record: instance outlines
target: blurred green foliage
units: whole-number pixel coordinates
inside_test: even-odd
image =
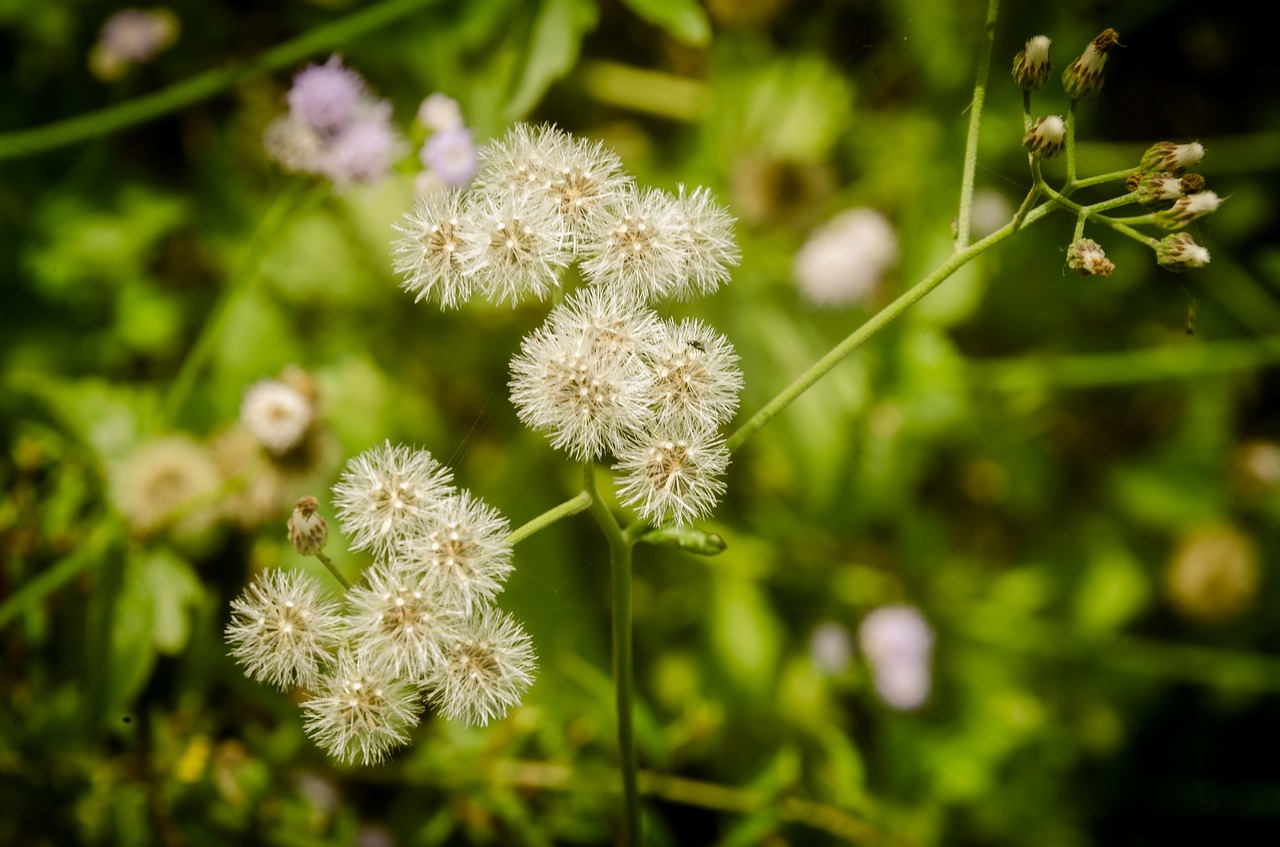
[[[1277,213],[1280,110],[1265,27],[1241,9],[1139,0],[1126,3],[1011,4],[1001,12],[979,157],[979,191],[1006,221],[1028,188],[1019,99],[1007,66],[1028,35],[1049,33],[1059,69],[1104,26],[1122,34],[1102,96],[1080,110],[1082,175],[1129,167],[1152,140],[1203,141],[1209,185],[1231,201],[1193,231],[1214,253],[1210,267],[1175,279],[1142,247],[1109,233],[1110,279],[1065,275],[1071,220],[1056,215],[978,259],[838,368],[738,452],[712,530],[728,543],[715,558],[641,545],[635,566],[637,734],[653,844],[1082,844],[1268,843],[1280,833],[1280,781],[1262,746],[1280,712],[1280,588],[1272,571],[1280,544],[1280,261]],[[409,302],[390,270],[391,226],[411,204],[410,167],[376,186],[335,192],[282,174],[261,151],[262,129],[282,109],[289,68],[119,132],[0,165],[0,650],[0,844],[377,844],[608,843],[618,828],[605,546],[583,515],[522,541],[502,606],[522,618],[540,652],[540,678],[511,718],[479,731],[426,717],[411,748],[382,768],[337,768],[306,740],[292,698],[245,680],[220,640],[230,600],[261,567],[313,568],[288,547],[282,523],[298,494],[324,495],[346,457],[385,439],[425,446],[517,526],[576,493],[579,472],[519,424],[506,398],[507,361],[546,307],[435,309]],[[982,3],[872,0],[447,0],[340,46],[342,58],[393,104],[402,127],[433,90],[455,97],[481,139],[519,119],[548,120],[611,145],[646,184],[711,186],[738,216],[743,263],[725,290],[676,311],[707,319],[736,344],[746,379],[742,412],[751,414],[864,319],[950,255]],[[0,1],[0,134],[108,107],[249,56],[354,10],[347,0],[171,3],[182,25],[178,46],[109,85],[91,77],[85,58],[113,5],[93,0],[47,4]],[[139,533],[119,509],[121,464],[141,445],[177,431],[228,456],[243,390],[293,364],[314,378],[325,434],[300,467],[277,469],[268,499]],[[815,629],[831,621],[852,634],[867,611],[894,601],[916,604],[937,632],[932,697],[922,710],[896,713],[877,698],[862,657],[831,670],[810,652]],[[820,311],[798,296],[791,263],[811,228],[853,205],[883,210],[900,234],[902,260],[866,306]],[[202,334],[210,354],[176,410],[174,385]],[[239,466],[212,499],[244,496],[267,470]],[[1053,85],[1036,99],[1036,113],[1066,109]],[[340,568],[353,575],[365,562],[330,545]],[[1200,300],[1194,336],[1185,332],[1188,297]]]

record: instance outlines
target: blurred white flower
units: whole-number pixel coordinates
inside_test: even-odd
[[[268,379],[257,382],[247,390],[241,404],[240,415],[242,424],[262,445],[277,455],[285,453],[300,444],[313,420],[315,410],[311,400],[295,387],[278,380]]]
[[[858,639],[861,649],[871,666],[877,693],[891,707],[902,710],[910,710],[922,706],[929,695],[931,682],[930,665],[934,641],[934,633],[917,608],[906,604],[878,608],[867,615],[859,626]]]
[[[457,101],[440,92],[435,92],[423,100],[419,107],[417,114],[417,120],[425,128],[434,132],[446,132],[464,127],[464,121],[460,105]]]
[[[874,291],[885,272],[897,263],[899,256],[898,239],[889,221],[878,211],[866,207],[845,211],[813,232],[795,257],[794,273],[802,294],[814,305],[834,307],[865,301]]]
[[[828,675],[837,675],[843,673],[851,664],[853,653],[852,639],[847,629],[838,623],[827,621],[815,628],[810,637],[809,650],[810,658],[820,671]]]

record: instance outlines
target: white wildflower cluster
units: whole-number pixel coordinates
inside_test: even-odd
[[[615,457],[621,498],[648,522],[685,524],[707,516],[722,494],[729,456],[718,430],[735,414],[742,381],[733,347],[724,337],[698,320],[666,320],[653,309],[657,301],[711,294],[727,281],[739,258],[731,217],[706,188],[669,192],[637,186],[616,155],[597,142],[576,138],[553,127],[521,125],[479,150],[480,169],[470,190],[440,192],[419,202],[398,228],[396,268],[415,297],[450,309],[476,295],[500,304],[563,298],[540,327],[527,337],[511,366],[511,397],[521,420],[579,462]],[[563,272],[574,262],[587,284],[566,296],[562,289]]]
[[[492,605],[512,569],[508,524],[502,516],[467,491],[453,488],[450,473],[427,452],[387,443],[352,458],[333,491],[338,522],[354,550],[370,550],[376,560],[339,603],[325,597],[319,586],[303,572],[266,571],[234,603],[226,634],[232,653],[251,678],[286,689],[296,686],[312,692],[303,705],[308,735],[331,755],[345,762],[375,763],[407,742],[425,704],[449,718],[480,725],[503,716],[519,702],[532,681],[536,658],[529,637],[515,620]],[[304,498],[294,519],[317,522],[314,498]],[[323,532],[308,532],[306,550],[322,557]],[[291,521],[291,536],[300,534]]]

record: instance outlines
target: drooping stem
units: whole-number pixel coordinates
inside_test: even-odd
[[[0,160],[30,155],[106,135],[180,109],[244,82],[278,69],[291,66],[310,56],[338,47],[395,22],[439,0],[385,0],[381,3],[360,10],[329,24],[317,27],[291,40],[241,63],[208,71],[152,94],[94,112],[34,128],[0,134]]]
[[[622,779],[626,839],[624,843],[630,847],[640,847],[642,840],[641,813],[637,778],[638,766],[634,738],[633,715],[632,601],[631,588],[632,541],[628,539],[610,510],[601,497],[595,479],[594,464],[587,462],[584,469],[584,488],[590,499],[590,510],[608,540],[611,556],[613,657],[620,767]]]
[[[1029,212],[1020,226],[1012,222],[953,256],[848,336],[738,428],[725,442],[730,453],[738,448],[753,434],[776,416],[841,361],[958,270],[978,255],[1012,235],[1020,228],[1032,224],[1055,210],[1054,204],[1045,204]]]
[[[998,12],[999,0],[989,0],[983,38],[980,44],[977,71],[970,111],[970,120],[967,134],[956,244],[957,250],[963,250],[969,243],[981,119],[984,105]]]
[[[264,252],[291,212],[320,198],[330,189],[327,183],[316,183],[309,194],[300,201],[306,183],[298,179],[279,193],[260,221],[247,246],[230,281],[223,290],[205,322],[195,343],[188,353],[165,398],[164,417],[167,425],[173,425],[198,377],[214,350],[232,306],[236,303],[257,275],[259,263]]]

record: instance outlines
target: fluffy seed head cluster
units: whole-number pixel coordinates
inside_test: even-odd
[[[728,269],[740,258],[732,234],[732,219],[704,188],[674,195],[652,189],[638,190],[614,153],[597,142],[575,138],[554,127],[521,124],[478,150],[479,169],[471,188],[433,206],[419,205],[398,228],[397,267],[406,288],[450,308],[475,293],[500,303],[546,298],[559,288],[562,271],[579,258],[583,275],[594,285],[627,289],[644,300],[709,294],[730,278]],[[458,244],[456,267],[432,260],[439,248],[433,240],[439,207],[451,208],[452,229]],[[450,184],[445,168],[436,166],[442,185]]]
[[[391,104],[371,96],[362,78],[334,56],[323,65],[312,65],[298,74],[287,97],[290,112],[270,123],[263,139],[268,154],[288,170],[322,175],[341,185],[375,181],[384,176],[392,164],[403,152],[403,143],[391,125]]]
[[[531,683],[536,663],[531,641],[515,620],[491,607],[512,569],[508,524],[501,515],[467,491],[456,492],[449,484],[450,476],[427,452],[385,444],[352,458],[334,491],[340,524],[355,549],[372,549],[378,558],[346,593],[343,608],[325,599],[311,578],[300,572],[270,571],[258,578],[234,603],[225,638],[250,677],[284,688],[303,687],[314,695],[304,703],[307,733],[331,755],[343,761],[374,764],[405,742],[426,702],[434,703],[446,716],[479,725],[501,717],[518,704]],[[321,556],[326,534],[315,497],[302,498],[289,523],[290,538],[299,553]]]
[[[843,212],[812,233],[795,257],[793,272],[802,293],[809,302],[821,307],[839,307],[864,301],[873,294],[886,271],[893,267],[899,259],[899,243],[891,224],[881,212],[868,208],[857,208]]]
[[[621,472],[618,493],[620,499],[635,509],[641,518],[652,523],[660,523],[668,519],[679,525],[691,523],[707,516],[723,494],[725,487],[722,477],[728,466],[729,454],[719,436],[706,429],[674,427],[671,431],[657,429],[658,434],[635,439],[619,454],[616,469]]]
[[[873,679],[877,692],[887,705],[900,710],[918,709],[927,700],[931,687],[930,665],[935,635],[918,609],[907,604],[877,608],[864,618],[858,630],[858,641],[864,655],[872,667]]]

